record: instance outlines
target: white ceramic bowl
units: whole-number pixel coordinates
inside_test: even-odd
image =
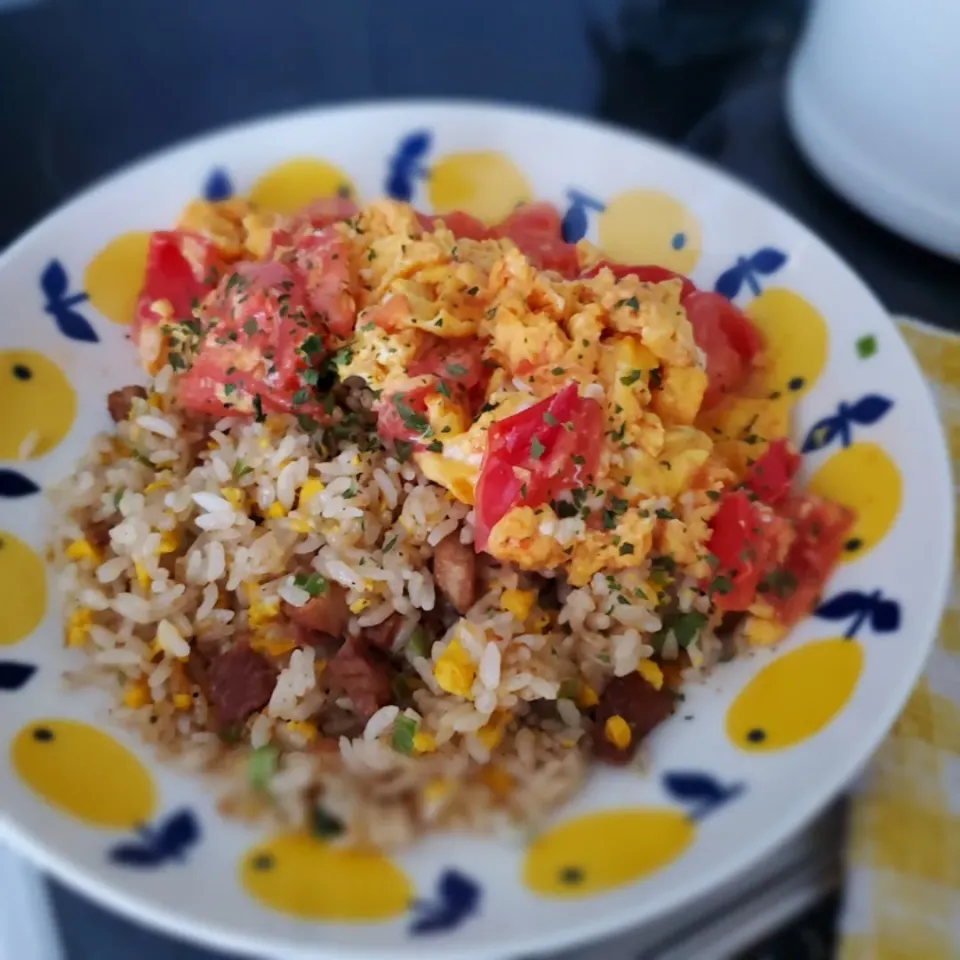
[[[475,104],[414,102],[310,111],[231,129],[168,151],[98,185],[32,230],[0,259],[0,457],[0,644],[0,739],[9,747],[0,765],[0,826],[5,840],[79,889],[140,921],[234,951],[292,957],[505,957],[557,948],[652,918],[715,887],[798,829],[862,767],[898,713],[921,668],[944,602],[952,540],[952,489],[944,447],[932,401],[906,346],[878,303],[838,257],[793,219],[725,175],[649,141],[561,116]],[[816,424],[828,424],[829,443],[805,456],[804,471],[864,514],[863,538],[830,582],[820,614],[800,624],[782,646],[721,667],[707,683],[689,689],[682,711],[654,734],[645,777],[601,768],[534,846],[521,840],[439,835],[400,855],[345,867],[318,843],[302,863],[270,837],[216,815],[213,795],[194,779],[164,767],[105,718],[105,702],[96,691],[63,692],[59,673],[75,654],[64,650],[58,598],[44,586],[44,485],[63,477],[94,434],[105,427],[104,394],[130,380],[136,365],[123,325],[142,265],[142,246],[117,236],[170,224],[185,201],[200,192],[333,189],[347,176],[365,198],[391,188],[426,206],[439,199],[437,170],[459,185],[458,203],[493,216],[527,193],[560,204],[573,234],[585,229],[616,257],[685,269],[704,288],[720,287],[766,324],[774,349],[797,360],[795,436],[802,441]],[[333,875],[358,917],[298,915],[292,886]],[[146,826],[104,824],[106,803],[143,794]],[[271,868],[267,898],[248,893],[250,869]],[[30,431],[39,430],[31,459],[13,462]],[[329,164],[280,167],[284,160],[320,156]],[[359,922],[374,906],[385,914],[376,922]],[[250,859],[265,843],[274,857]]]

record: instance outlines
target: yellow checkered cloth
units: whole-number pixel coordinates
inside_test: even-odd
[[[956,578],[951,601],[942,621],[939,639],[923,676],[891,734],[876,755],[851,804],[850,826],[839,960],[960,960],[960,589]],[[897,322],[934,387],[956,471],[960,478],[960,337],[905,319]],[[954,549],[960,569],[960,542]]]

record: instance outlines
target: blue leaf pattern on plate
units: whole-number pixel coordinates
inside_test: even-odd
[[[234,188],[228,173],[222,168],[215,168],[208,176],[204,184],[202,193],[204,198],[211,202],[223,201],[231,197],[234,193]]]
[[[426,169],[423,165],[432,143],[432,136],[429,131],[423,130],[410,133],[400,141],[396,151],[388,160],[388,171],[384,189],[388,196],[406,202],[412,201],[416,187],[416,181],[426,176]]]
[[[896,600],[884,599],[881,590],[876,590],[871,593],[856,591],[843,592],[827,600],[814,611],[815,616],[830,621],[838,621],[851,620],[843,635],[853,639],[864,624],[868,624],[873,631],[879,633],[890,633],[898,630],[901,622],[900,604]]]
[[[879,394],[868,394],[852,404],[842,402],[838,405],[836,413],[818,420],[808,433],[801,448],[801,452],[806,453],[822,449],[830,445],[839,436],[842,447],[848,447],[852,441],[853,426],[871,426],[880,421],[894,406],[894,401]]]
[[[36,483],[15,470],[0,468],[0,498],[18,498],[31,495],[40,491]]]
[[[787,255],[778,249],[764,246],[751,255],[739,257],[734,265],[719,275],[715,284],[715,291],[730,299],[734,299],[740,292],[744,284],[755,296],[761,292],[760,277],[770,276],[782,268],[787,261]]]
[[[481,889],[475,881],[466,875],[454,869],[446,869],[438,880],[436,895],[433,900],[417,901],[413,906],[414,918],[410,926],[410,933],[415,936],[449,931],[458,927],[478,910],[481,898]]]
[[[665,790],[678,802],[687,807],[690,819],[698,820],[710,814],[729,801],[740,795],[745,789],[745,784],[739,783],[728,786],[724,785],[710,774],[698,771],[672,771],[664,774],[662,780]]]
[[[37,670],[36,665],[22,662],[2,660],[0,664],[0,692],[14,692],[19,690],[27,684]]]
[[[90,323],[73,308],[89,298],[85,292],[69,293],[69,279],[65,269],[58,259],[51,259],[39,276],[39,284],[45,299],[43,310],[52,316],[60,332],[71,339],[84,342],[97,342],[99,338]]]
[[[121,843],[111,849],[108,855],[111,862],[120,866],[143,868],[154,868],[170,862],[183,862],[188,851],[197,844],[200,838],[200,829],[196,817],[189,809],[184,808],[173,813],[155,828],[144,826],[138,830],[139,842]]]
[[[568,189],[567,194],[570,205],[562,220],[561,229],[563,240],[568,243],[575,243],[584,238],[588,232],[589,226],[588,211],[602,212],[606,207],[602,202],[576,189]]]

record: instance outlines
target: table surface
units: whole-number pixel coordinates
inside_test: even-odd
[[[157,148],[225,124],[295,107],[363,98],[444,95],[540,104],[621,124],[675,142],[737,174],[787,208],[845,256],[890,309],[960,331],[960,266],[903,242],[857,213],[820,183],[801,160],[788,135],[781,105],[782,76],[799,21],[795,14],[803,0],[783,0],[765,9],[779,11],[738,34],[728,51],[708,42],[691,64],[676,53],[688,23],[674,24],[658,55],[650,16],[656,0],[524,0],[464,0],[456,5],[439,0],[365,0],[352,4],[319,3],[314,0],[271,0],[269,5],[216,0],[41,0],[0,11],[0,125],[0,248],[88,183]],[[209,960],[214,955],[181,947],[106,914],[55,884],[52,892],[69,960],[122,958]],[[829,955],[836,901],[832,899],[749,956],[800,958]],[[672,8],[696,7],[701,17],[721,8],[693,0],[678,0]],[[710,37],[708,24],[690,32],[694,46]]]

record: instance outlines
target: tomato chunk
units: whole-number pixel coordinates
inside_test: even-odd
[[[483,240],[492,236],[491,232],[482,222],[468,214],[460,211],[454,211],[446,214],[433,214],[417,213],[417,218],[424,231],[431,232],[435,230],[436,222],[439,221],[458,238],[463,239]]]
[[[200,311],[201,334],[193,360],[179,380],[179,399],[186,409],[210,415],[258,415],[261,411],[289,412],[313,418],[322,417],[322,406],[314,390],[328,332],[306,302],[304,291],[287,265],[273,261],[261,263],[241,263],[224,279]]]
[[[437,392],[437,381],[431,378],[430,382],[407,391],[396,391],[382,398],[377,405],[377,431],[382,441],[387,445],[400,441],[413,443],[419,445],[426,439],[429,426],[426,415],[426,398],[431,394]]]
[[[716,559],[715,576],[708,589],[717,608],[726,611],[745,611],[754,601],[761,577],[767,565],[770,549],[769,541],[765,534],[763,521],[758,508],[744,491],[738,490],[724,494],[712,522],[712,532],[707,549]]]
[[[290,256],[297,280],[302,283],[308,305],[328,330],[342,339],[350,338],[356,323],[357,309],[353,294],[353,279],[349,256],[350,246],[346,239],[331,230],[309,235],[297,240]]]
[[[788,495],[793,478],[800,466],[802,457],[792,449],[788,440],[782,438],[772,442],[762,456],[751,465],[744,479],[744,485],[757,496],[760,501],[770,505],[778,503]]]
[[[567,243],[562,238],[560,214],[552,204],[541,202],[524,205],[518,208],[493,229],[494,235],[511,239],[526,257],[539,269],[556,271],[570,280],[580,273],[579,259],[576,245]]]
[[[151,235],[148,248],[144,281],[131,327],[131,335],[135,343],[139,341],[141,329],[161,322],[165,318],[153,310],[153,303],[166,299],[172,305],[174,320],[184,320],[192,317],[192,305],[199,302],[216,283],[216,274],[222,271],[223,265],[213,244],[204,237],[189,231],[156,231]]]
[[[682,300],[692,327],[695,341],[705,354],[708,385],[703,402],[703,408],[707,409],[719,403],[728,395],[736,392],[741,388],[749,373],[754,359],[762,346],[761,335],[745,316],[728,300],[719,294],[695,290]]]
[[[577,384],[570,384],[557,393],[512,416],[491,424],[476,489],[475,526],[475,544],[478,551],[485,549],[491,529],[514,506],[538,506],[567,490],[591,483],[598,466],[603,434],[603,410],[595,400],[579,396]]]
[[[803,494],[789,499],[783,507],[783,512],[793,525],[795,537],[782,564],[769,570],[760,585],[761,597],[774,608],[780,621],[789,626],[808,614],[817,603],[826,582],[837,564],[855,517],[847,508],[811,494]]]

